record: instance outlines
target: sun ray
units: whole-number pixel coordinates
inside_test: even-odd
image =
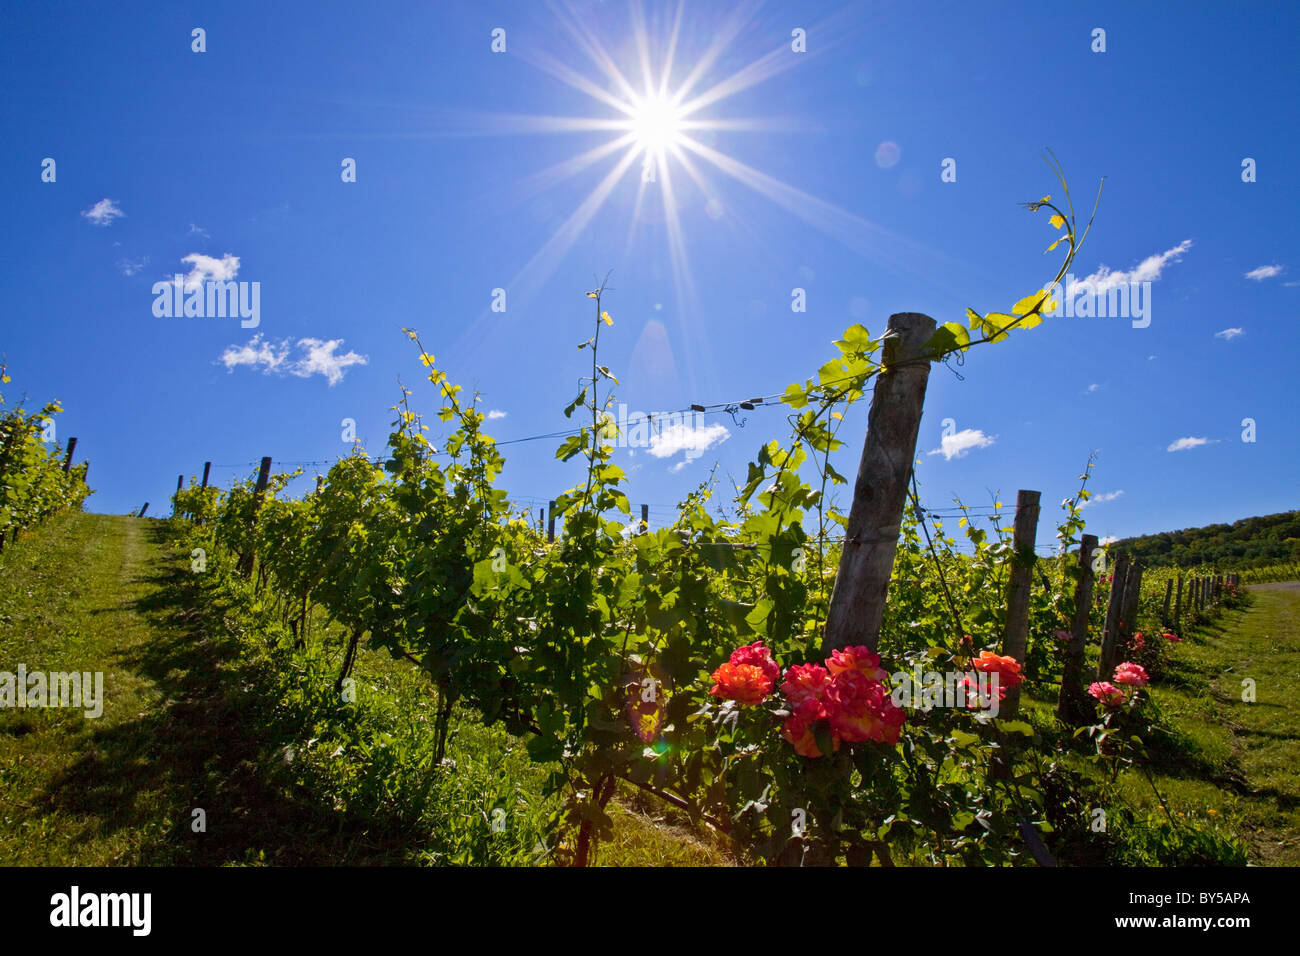
[[[584,28],[571,8],[567,12],[567,16],[559,10],[553,0],[547,0],[547,4],[566,31],[605,75],[618,86],[625,100],[635,95],[634,89],[609,55],[594,36]]]
[[[780,181],[683,134],[679,136],[680,144],[711,163],[724,173],[795,215],[824,234],[840,242],[848,248],[875,261],[882,262],[898,272],[920,277],[933,275],[933,270],[919,267],[918,262],[921,257],[933,263],[939,254],[869,221],[853,215],[828,202]]]
[[[524,201],[569,179],[613,153],[634,144],[635,140],[634,134],[629,131],[620,137],[597,146],[583,153],[553,165],[516,183],[511,191],[520,201]]]

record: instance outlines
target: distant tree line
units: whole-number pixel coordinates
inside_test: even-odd
[[[1224,569],[1247,569],[1287,561],[1300,561],[1300,510],[1246,518],[1230,524],[1220,524],[1122,539],[1110,545],[1112,553],[1125,552],[1149,567],[1176,565],[1186,567],[1212,563]]]

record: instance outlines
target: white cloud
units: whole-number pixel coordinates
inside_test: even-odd
[[[108,226],[116,218],[123,217],[124,214],[112,199],[104,198],[80,214],[96,226]]]
[[[1089,384],[1087,391],[1089,393],[1095,392],[1102,387],[1098,384]]]
[[[1080,504],[1080,509],[1088,507],[1092,505],[1103,503],[1115,500],[1126,494],[1122,489],[1117,491],[1105,493],[1094,496]]]
[[[1081,292],[1086,285],[1093,294],[1104,295],[1107,291],[1133,282],[1154,281],[1159,279],[1165,266],[1172,262],[1178,261],[1191,246],[1193,240],[1187,239],[1177,246],[1164,252],[1149,256],[1130,271],[1113,271],[1103,264],[1096,272],[1084,279],[1077,282],[1074,288]]]
[[[188,234],[193,235],[198,235],[204,238],[210,238],[209,233],[204,229],[192,223],[189,226]]]
[[[1209,439],[1202,437],[1184,437],[1170,444],[1167,448],[1167,452],[1172,452],[1184,450],[1204,445],[1209,443]]]
[[[1283,267],[1276,264],[1259,267],[1245,274],[1245,278],[1261,281],[1267,278],[1275,277],[1283,271]]]
[[[500,410],[491,410],[486,414],[486,419],[490,421],[493,420],[497,420],[506,418],[508,413]]]
[[[1100,538],[1099,545],[1107,545],[1112,544],[1120,540],[1117,536],[1111,535]]]
[[[1216,333],[1215,332],[1215,337],[1221,337],[1229,341],[1236,337],[1244,334],[1244,329],[1238,327],[1236,328],[1229,328]]]
[[[687,461],[683,460],[674,464],[668,469],[670,473],[678,473],[686,467]]]
[[[324,375],[331,387],[343,379],[345,369],[351,366],[367,364],[367,358],[351,351],[340,355],[335,354],[337,348],[343,344],[344,339],[338,339],[325,341],[312,338],[305,338],[298,341],[298,347],[307,349],[306,356],[298,360],[288,371],[299,377],[309,377],[314,374]]]
[[[354,352],[337,355],[336,350],[343,343],[342,339],[325,341],[312,338],[301,338],[295,345],[304,352],[296,360],[289,361],[290,347],[287,339],[274,343],[257,334],[243,346],[229,346],[219,359],[229,371],[242,366],[263,370],[264,375],[273,372],[306,378],[316,374],[323,375],[331,386],[341,381],[348,366],[367,364],[367,358]]]
[[[221,356],[221,362],[231,371],[238,366],[262,367],[263,371],[268,373],[279,369],[287,357],[289,350],[287,343],[283,342],[278,345],[273,345],[257,334],[244,346],[229,346]]]
[[[649,454],[657,458],[665,458],[670,457],[681,451],[698,456],[715,444],[719,444],[730,437],[730,431],[722,424],[714,424],[697,428],[681,423],[672,423],[652,434],[650,438]]]
[[[125,276],[132,276],[138,273],[150,262],[148,255],[136,260],[126,259],[119,260],[118,266]]]
[[[946,460],[963,457],[973,449],[983,448],[993,445],[996,439],[990,436],[986,436],[981,430],[973,429],[966,429],[943,437],[940,448],[930,451],[929,455],[943,454]]]
[[[220,259],[198,253],[191,253],[181,259],[181,262],[191,264],[191,270],[184,278],[184,288],[187,293],[208,281],[226,281],[233,280],[237,274],[240,266],[240,257],[226,254]]]
[[[1148,361],[1152,360],[1156,360],[1157,356],[1153,354],[1148,356]]]

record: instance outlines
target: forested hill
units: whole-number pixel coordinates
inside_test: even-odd
[[[1208,526],[1122,539],[1109,546],[1113,553],[1123,551],[1137,558],[1148,567],[1168,565],[1189,566],[1214,562],[1225,569],[1246,569],[1280,562],[1300,560],[1300,510],[1246,518],[1230,524],[1213,524]]]

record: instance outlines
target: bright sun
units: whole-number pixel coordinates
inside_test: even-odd
[[[682,110],[667,97],[660,95],[648,95],[634,100],[632,114],[628,126],[637,144],[648,153],[660,154],[678,143],[678,136],[683,124]]]

